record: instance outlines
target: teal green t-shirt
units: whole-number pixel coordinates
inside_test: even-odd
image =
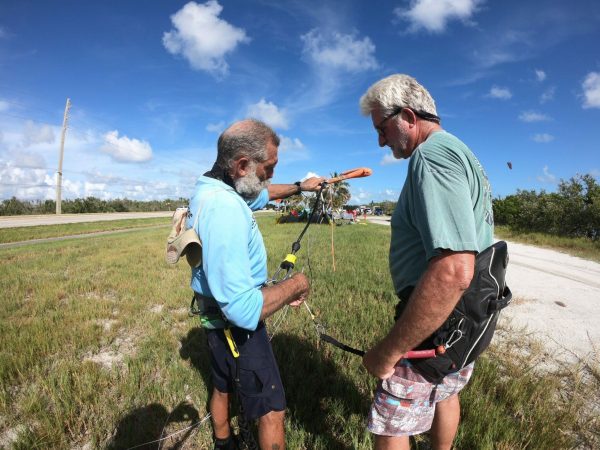
[[[391,220],[392,231],[389,258],[390,271],[396,293],[408,286],[414,286],[425,271],[430,259],[440,254],[443,249],[479,252],[493,244],[493,217],[491,188],[483,167],[468,147],[456,137],[444,131],[439,131],[432,134],[416,148],[409,161],[407,177]]]

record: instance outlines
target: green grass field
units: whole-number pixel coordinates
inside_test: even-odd
[[[130,448],[179,431],[206,416],[209,370],[204,333],[196,318],[189,318],[189,268],[182,263],[173,268],[163,261],[167,228],[136,231],[135,240],[130,233],[45,243],[0,251],[1,262],[0,295],[0,447],[21,449]],[[497,345],[479,362],[473,379],[463,394],[463,420],[455,447],[461,449],[506,449],[591,448],[598,424],[587,412],[583,399],[590,389],[598,389],[598,379],[577,380],[578,369],[559,373],[537,373],[534,368],[541,352],[524,352],[526,338],[512,333],[512,340]],[[359,358],[319,342],[306,309],[290,309],[272,341],[286,388],[289,409],[285,423],[289,449],[371,449],[371,437],[365,430],[365,420],[375,382],[362,367]],[[312,225],[301,244],[298,266],[310,276],[313,287],[309,305],[333,335],[355,347],[368,348],[391,326],[394,297],[387,267],[390,227],[368,224],[334,228],[336,272],[332,270],[331,227]],[[302,229],[300,224],[275,225],[274,216],[259,216],[258,221],[265,238],[272,273]],[[163,441],[161,448],[209,449],[212,441],[209,422]],[[427,438],[417,438],[414,448],[428,449]],[[160,448],[156,443],[137,448]]]

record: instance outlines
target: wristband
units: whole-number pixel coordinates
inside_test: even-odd
[[[293,184],[296,185],[297,189],[297,194],[300,194],[302,192],[301,183],[300,181],[297,181]]]

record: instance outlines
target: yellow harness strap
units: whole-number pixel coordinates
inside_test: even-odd
[[[227,341],[231,351],[234,358],[238,358],[240,355],[235,342],[232,335],[230,328],[226,327],[228,328],[224,328],[224,333],[227,339]]]

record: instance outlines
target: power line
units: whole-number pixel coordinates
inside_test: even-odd
[[[42,187],[53,188],[57,185],[53,184],[49,185],[50,184],[38,184],[18,183],[0,183],[0,186],[9,186],[30,187]]]

